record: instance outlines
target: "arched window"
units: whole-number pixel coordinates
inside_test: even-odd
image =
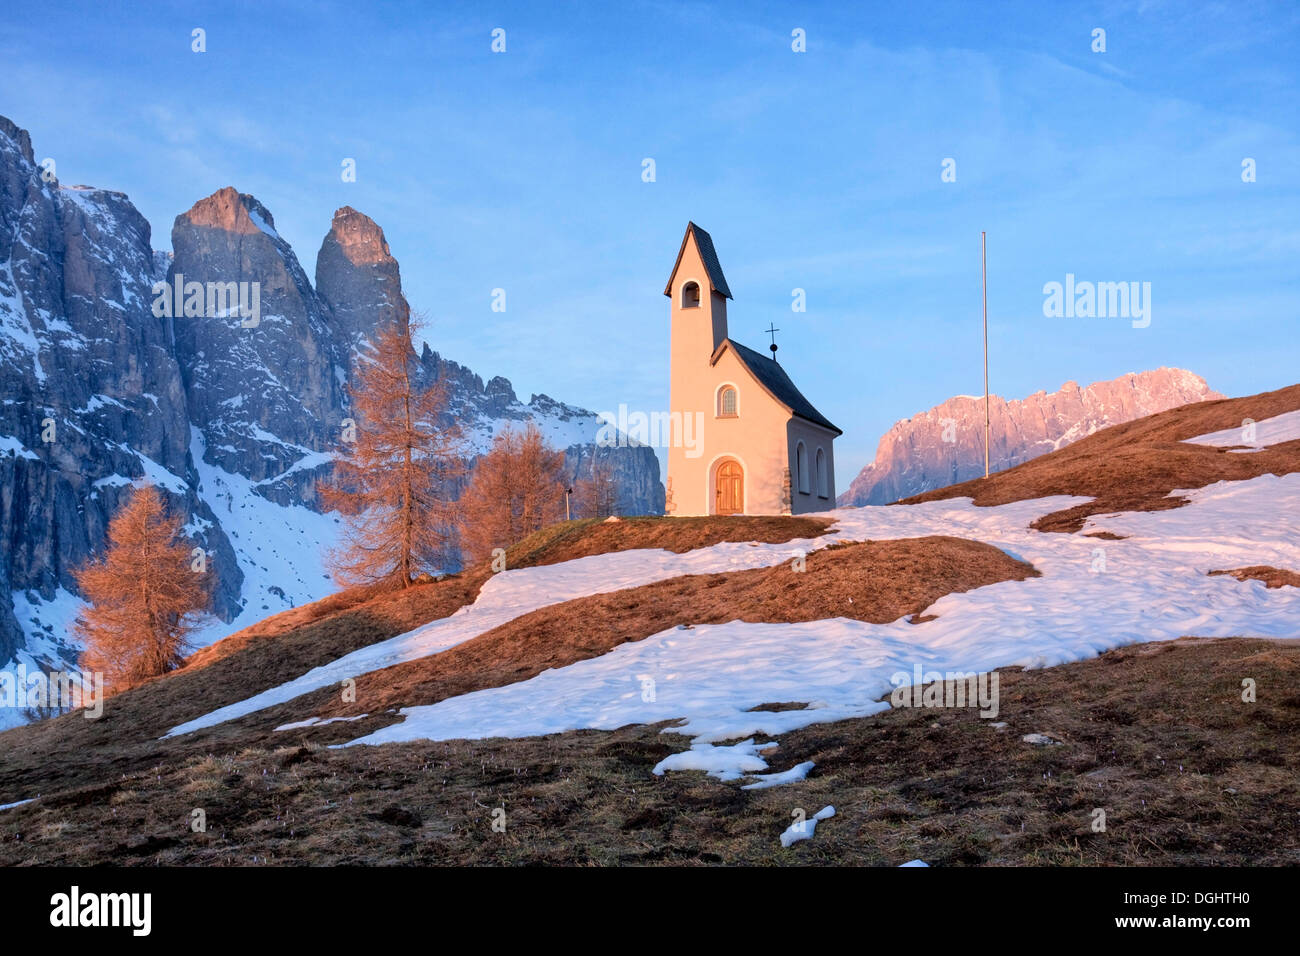
[[[803,494],[810,494],[809,466],[806,445],[801,441],[797,444],[796,457],[797,481],[798,491]]]
[[[684,308],[692,308],[700,306],[700,288],[697,282],[691,281],[684,284],[681,291],[681,306]]]
[[[815,470],[817,493],[820,498],[829,498],[829,490],[828,477],[826,465],[826,457],[823,449],[819,447],[816,452],[815,459]]]
[[[729,385],[725,385],[720,388],[718,394],[717,417],[737,417],[737,393],[735,388]]]

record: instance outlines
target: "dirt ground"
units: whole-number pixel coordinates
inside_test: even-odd
[[[1262,565],[1254,565],[1246,567],[1233,569],[1212,570],[1207,573],[1211,576],[1230,575],[1239,581],[1254,580],[1262,581],[1269,589],[1287,586],[1300,587],[1300,574],[1290,570]]]
[[[472,603],[491,569],[481,567],[403,591],[353,590],[267,619],[192,657],[185,668],[112,698],[98,721],[74,713],[0,734],[0,803],[38,798],[0,813],[0,863],[249,865],[254,864],[897,864],[919,857],[934,865],[1074,864],[1300,864],[1300,644],[1245,638],[1141,644],[1049,670],[1001,672],[1001,713],[985,720],[973,709],[901,709],[784,734],[768,759],[774,772],[811,759],[816,765],[807,780],[758,791],[691,771],[654,776],[654,764],[690,743],[665,724],[517,739],[331,748],[399,719],[394,709],[525,678],[675,626],[735,619],[795,621],[839,616],[927,625],[924,611],[941,595],[1038,573],[978,541],[937,537],[835,546],[808,555],[806,574],[789,566],[685,577],[539,610],[439,655],[360,679],[357,704],[344,706],[330,690],[169,741],[157,739],[171,727]],[[982,506],[1056,493],[1097,496],[1098,501],[1036,521],[1042,531],[1077,531],[1089,513],[1178,507],[1168,490],[1300,469],[1300,441],[1244,456],[1179,440],[1300,407],[1300,385],[1262,396],[1203,403],[1114,428],[995,477],[921,496],[927,499],[969,494]],[[725,541],[783,542],[826,533],[825,519],[787,518],[585,520],[554,526],[507,550],[507,568],[527,567],[638,546],[684,551]],[[837,810],[809,839],[784,850],[777,839],[798,811],[810,816],[829,804]],[[1213,572],[1277,587],[1297,585],[1295,570],[1250,566]],[[364,713],[367,719],[281,733],[273,727],[306,717]],[[805,701],[771,701],[761,709],[801,709]],[[201,833],[191,826],[197,809],[207,822]]]
[[[1038,574],[1033,568],[988,545],[956,538],[933,537],[840,546],[808,554],[806,572],[795,572],[790,564],[748,571],[680,577],[654,585],[585,598],[539,610],[432,657],[359,677],[355,703],[343,704],[337,688],[329,687],[233,721],[178,738],[159,740],[171,727],[301,674],[313,666],[452,612],[479,590],[481,577],[471,574],[379,597],[260,640],[252,640],[200,667],[189,667],[109,699],[102,718],[88,721],[76,713],[0,733],[0,804],[34,794],[79,787],[138,770],[166,757],[284,743],[300,732],[274,732],[277,726],[315,716],[369,715],[363,720],[337,725],[357,737],[400,719],[395,709],[534,677],[539,671],[599,655],[627,640],[637,640],[679,624],[741,619],[759,621],[811,620],[839,616],[886,622],[923,609],[944,594]],[[60,759],[71,752],[82,755],[78,761]]]

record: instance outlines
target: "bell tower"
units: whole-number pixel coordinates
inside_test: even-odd
[[[670,300],[670,411],[675,420],[692,427],[695,447],[689,451],[674,439],[667,450],[667,481],[673,501],[665,506],[686,514],[708,514],[711,491],[705,489],[709,464],[699,456],[708,454],[714,440],[710,435],[715,409],[716,373],[710,361],[727,337],[727,302],[731,296],[710,235],[691,221],[684,235],[664,293]]]
[[[671,331],[670,359],[675,370],[680,362],[685,367],[707,362],[717,348],[727,336],[727,300],[732,297],[724,276],[710,235],[691,221],[687,227],[673,270],[663,293],[670,298]]]

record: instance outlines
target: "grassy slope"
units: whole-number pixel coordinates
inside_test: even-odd
[[[0,813],[0,863],[29,861],[258,862],[898,862],[918,856],[937,863],[1300,862],[1296,684],[1300,652],[1294,645],[1248,640],[1179,642],[1122,649],[1079,664],[1028,673],[1003,673],[1003,734],[968,712],[900,711],[786,734],[773,770],[813,758],[819,767],[808,782],[749,792],[693,773],[654,778],[649,767],[686,743],[644,726],[526,740],[462,741],[329,751],[321,745],[356,736],[361,724],[321,727],[301,746],[269,731],[271,711],[164,745],[152,739],[171,725],[286,679],[359,646],[391,636],[471,601],[487,574],[482,569],[398,595],[343,594],[262,622],[193,659],[190,668],[117,698],[100,722],[73,715],[0,735],[0,802],[43,793],[36,803]],[[1201,403],[1116,427],[997,476],[920,496],[916,501],[972,494],[981,506],[1050,494],[1095,495],[1099,501],[1036,522],[1040,530],[1076,531],[1088,513],[1177,507],[1168,490],[1300,469],[1300,441],[1248,456],[1180,444],[1179,440],[1300,408],[1300,386],[1248,398]],[[685,519],[634,519],[610,525],[577,522],[549,529],[510,551],[509,567],[547,563],[625,547],[667,547],[679,551],[727,540],[788,540],[825,530],[810,519]],[[490,638],[537,650],[573,625],[572,608],[516,622]],[[796,805],[811,814],[830,802],[840,810],[811,841],[784,852],[775,840]],[[628,640],[645,629],[606,598],[582,606]],[[427,661],[403,676],[412,691],[436,698],[454,688]],[[733,595],[796,613],[771,576]],[[487,808],[505,803],[511,822],[506,836],[490,832]],[[189,809],[204,807],[212,824],[207,834],[188,833]],[[1260,682],[1259,704],[1241,704],[1238,685],[1246,675]],[[1065,743],[1040,749],[1019,741],[1028,732],[1048,732]],[[1092,807],[1106,806],[1111,823],[1106,835],[1089,830]],[[697,598],[693,582],[664,582],[665,594]],[[812,601],[812,613],[843,599],[832,589]],[[492,641],[463,650],[468,666]],[[883,602],[907,603],[906,585]]]
[[[683,576],[645,586],[581,598],[535,611],[436,655],[377,671],[358,678],[355,703],[344,703],[333,686],[291,701],[248,719],[249,726],[272,727],[314,716],[326,717],[368,715],[365,719],[333,727],[342,740],[354,739],[402,719],[392,709],[432,703],[453,696],[525,680],[541,672],[605,654],[623,642],[640,640],[677,626],[742,620],[756,622],[812,621],[840,617],[883,623],[923,611],[941,596],[1003,581],[1038,576],[1036,569],[989,545],[952,537],[927,537],[836,546],[807,555],[805,571],[794,571],[789,563],[747,571]],[[276,739],[321,739],[322,727],[281,734]]]
[[[1300,763],[1294,743],[1300,733],[1300,646],[1289,641],[1185,640],[1123,648],[1083,662],[1030,672],[1002,671],[1000,731],[971,711],[892,710],[870,718],[815,726],[783,735],[769,762],[776,771],[810,759],[818,764],[807,781],[754,792],[692,772],[653,777],[652,766],[687,743],[650,726],[514,740],[458,741],[331,750],[319,744],[229,750],[216,756],[166,756],[141,771],[0,813],[0,864],[121,862],[130,864],[375,863],[758,863],[895,865],[919,857],[933,864],[1300,864]],[[811,815],[828,804],[838,809],[810,840],[782,850],[777,839],[797,807]],[[188,822],[192,808],[204,808],[209,830],[192,834]],[[1049,733],[1061,745],[1035,747],[1020,739],[1028,733]],[[1242,678],[1257,680],[1258,703],[1240,701]],[[506,808],[506,833],[491,831],[491,809]],[[1097,806],[1107,811],[1106,833],[1091,831]]]

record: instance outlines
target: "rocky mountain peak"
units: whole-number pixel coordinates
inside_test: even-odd
[[[371,338],[377,327],[394,322],[404,328],[409,321],[410,309],[402,290],[399,264],[392,255],[382,229],[368,216],[347,205],[337,210],[317,256],[316,290],[329,312],[335,333],[343,350],[350,353],[361,341]]]
[[[184,224],[193,227],[205,227],[241,234],[254,234],[262,232],[274,235],[274,221],[269,211],[253,195],[241,193],[233,187],[228,186],[221,189],[195,203],[189,211],[177,217],[177,226]]]
[[[348,206],[343,206],[335,212],[325,243],[335,242],[343,254],[354,265],[361,266],[382,263],[396,263],[390,252],[383,230],[368,216]]]
[[[22,129],[6,117],[0,115],[0,134],[11,140],[19,152],[28,163],[34,165],[35,161],[30,138],[28,131]]]

